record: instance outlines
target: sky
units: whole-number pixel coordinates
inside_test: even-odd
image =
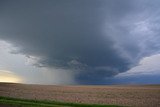
[[[125,84],[160,84],[160,13],[160,0],[1,0],[0,3],[0,82],[13,82],[33,84],[56,84],[60,85],[62,84],[66,85],[70,84],[74,85],[81,84],[90,85]]]

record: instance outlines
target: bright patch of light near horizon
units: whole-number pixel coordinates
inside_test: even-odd
[[[0,70],[0,82],[8,82],[17,83],[21,83],[22,82],[21,78],[17,75],[10,71],[2,70]]]
[[[28,56],[21,54],[17,54],[18,48],[11,44],[10,42],[6,41],[0,40],[0,70],[11,71],[13,75],[14,74],[18,75],[21,79],[21,82],[20,80],[15,78],[16,76],[11,77],[13,76],[0,75],[0,82],[17,82],[33,84],[75,84],[74,78],[74,72],[66,70],[62,69],[58,69],[52,68],[42,67],[42,65],[38,63],[38,60],[40,60],[40,58],[36,56]]]

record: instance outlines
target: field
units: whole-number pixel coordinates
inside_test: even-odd
[[[121,85],[101,86],[66,86],[46,85],[30,85],[20,84],[4,83],[0,83],[0,96],[10,97],[15,98],[19,98],[15,100],[17,100],[20,102],[24,103],[25,102],[29,103],[39,100],[41,101],[38,103],[43,103],[47,104],[44,100],[50,103],[54,102],[56,106],[55,107],[65,107],[65,106],[70,107],[74,107],[70,105],[65,105],[68,104],[79,103],[81,107],[86,106],[81,103],[88,104],[96,104],[117,105],[123,106],[140,107],[160,107],[160,85],[130,85],[126,86]],[[1,97],[1,102],[7,102],[8,100],[7,98]],[[10,99],[9,101],[13,103],[14,103],[15,99]],[[57,106],[57,102],[61,102],[61,104],[66,104],[64,105],[59,105]],[[90,107],[99,107],[101,106],[93,105]],[[28,100],[19,100],[22,99],[32,99],[28,102]],[[88,105],[85,107],[89,107]],[[7,107],[9,106],[5,106],[3,107]],[[79,105],[74,106],[75,107]]]
[[[37,100],[33,100],[21,99],[14,98],[4,97],[0,97],[0,105],[1,103],[0,107],[3,107],[1,106],[6,107],[6,106],[9,107],[7,106],[12,107],[16,107],[14,106],[19,107],[19,106],[22,107],[124,107],[122,106],[110,105],[106,105],[90,104],[86,104],[70,103],[61,102],[51,101],[44,101],[40,100],[42,101]]]

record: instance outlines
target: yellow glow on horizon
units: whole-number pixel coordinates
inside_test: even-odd
[[[18,76],[12,72],[11,71],[1,70],[0,71],[0,82],[8,82],[17,83],[21,83],[22,81],[22,79]]]

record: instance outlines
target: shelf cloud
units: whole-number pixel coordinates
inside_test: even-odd
[[[24,1],[18,0],[14,1],[10,0],[0,0],[0,39],[13,45],[16,49],[11,51],[12,54],[20,54],[26,56],[28,59],[28,63],[39,68],[49,69],[52,73],[57,69],[61,69],[61,75],[66,75],[67,72],[77,84],[108,84],[107,78],[112,78],[120,73],[126,72],[133,67],[137,65],[140,60],[148,56],[159,54],[160,50],[160,24],[159,26],[160,18],[160,11],[159,7],[160,1],[156,0],[152,1],[142,0],[121,0],[123,1],[115,0],[64,0],[58,1],[60,0],[28,0]]]

